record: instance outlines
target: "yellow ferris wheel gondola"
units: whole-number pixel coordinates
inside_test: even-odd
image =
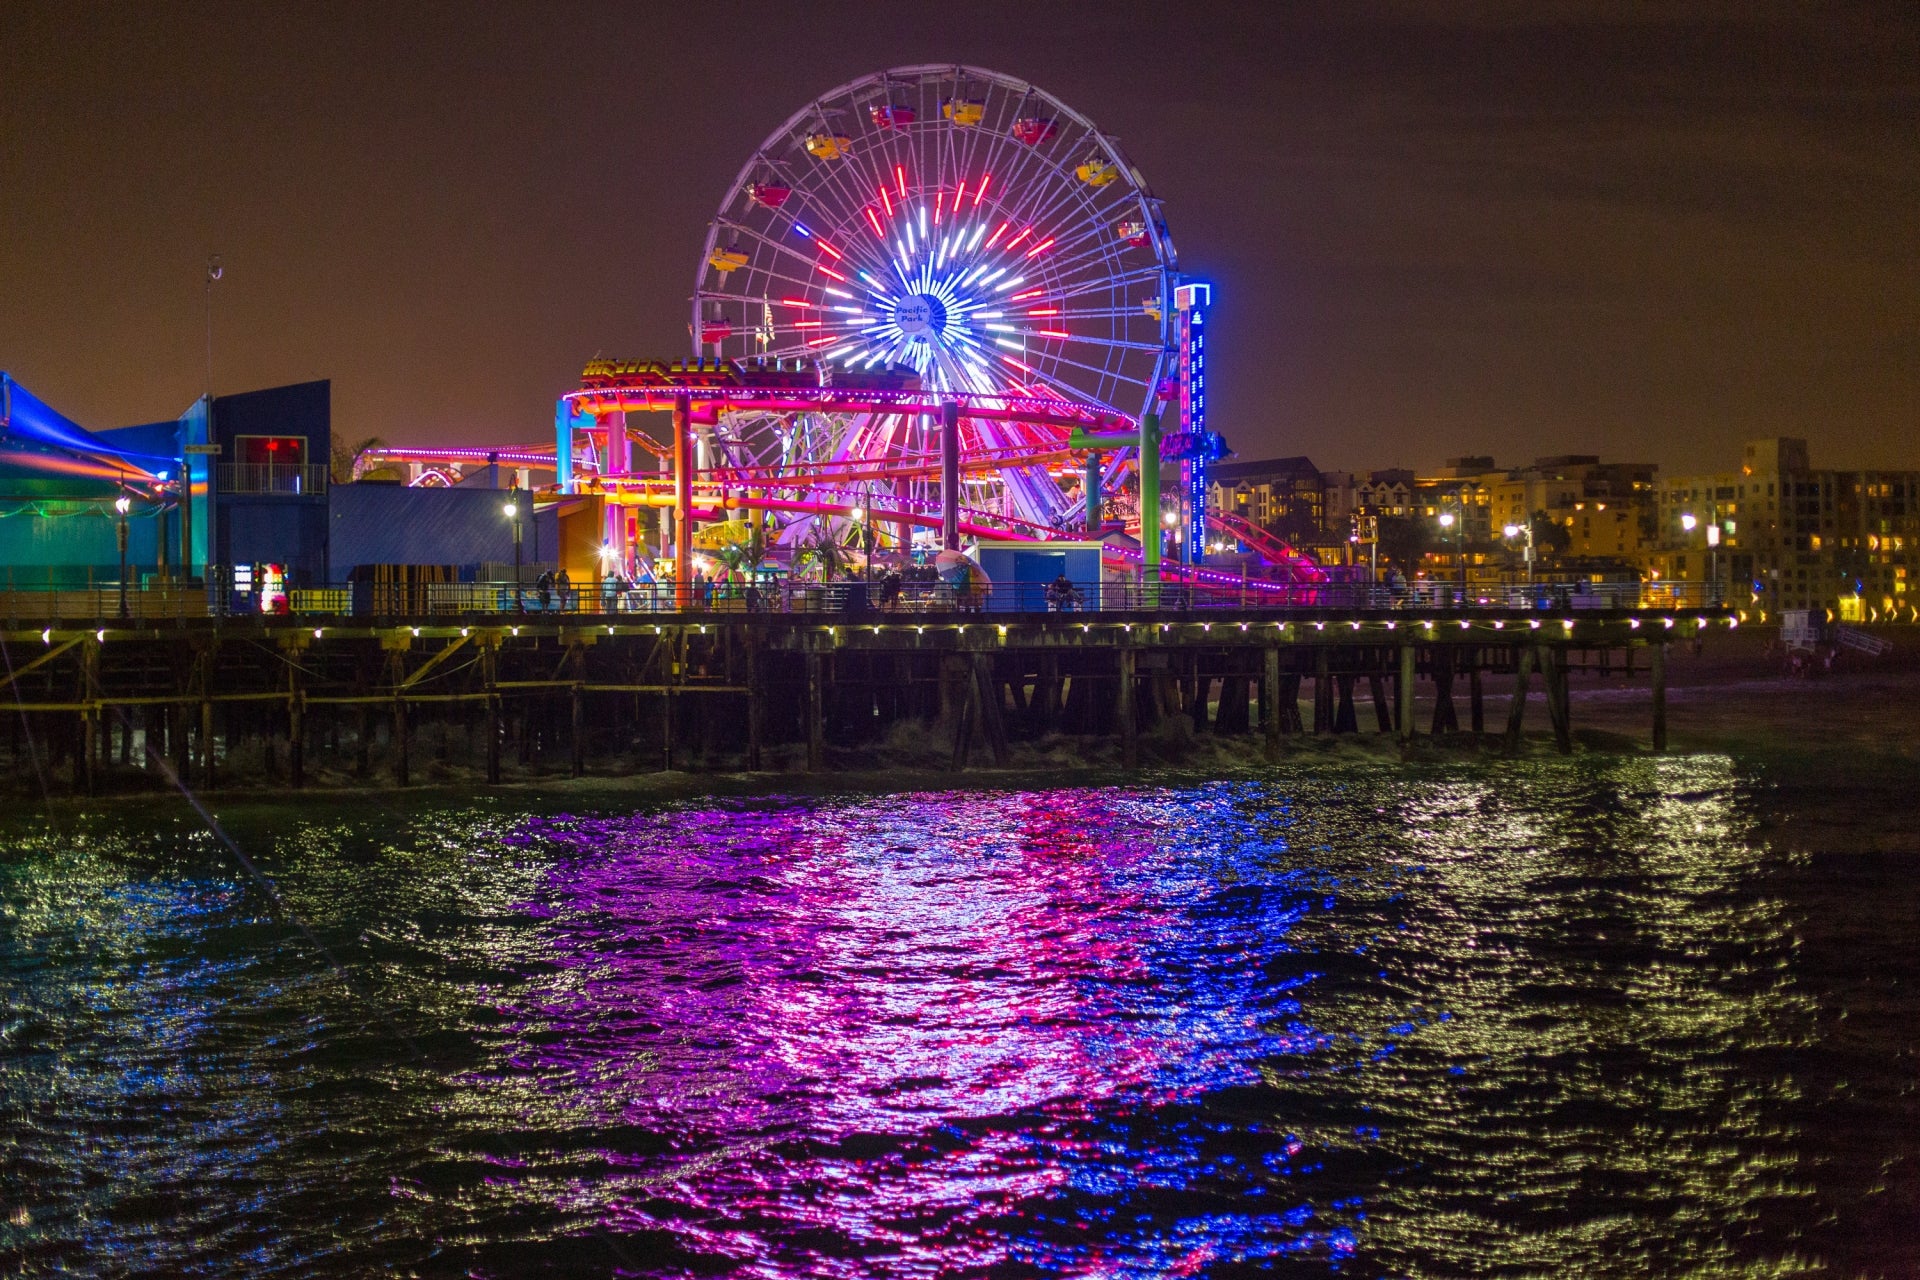
[[[943,104],[943,113],[954,125],[962,127],[972,127],[978,125],[984,117],[985,105],[984,100],[975,98],[949,98]]]
[[[1117,180],[1120,175],[1118,166],[1095,153],[1075,169],[1076,176],[1084,183],[1095,188],[1103,188]]]
[[[852,139],[846,135],[823,132],[808,135],[805,142],[805,148],[810,155],[822,160],[833,160],[841,158],[847,154],[851,147]]]
[[[709,264],[723,275],[746,266],[749,260],[748,255],[736,246],[716,246],[709,256]]]

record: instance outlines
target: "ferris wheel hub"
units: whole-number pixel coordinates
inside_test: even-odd
[[[947,322],[947,311],[943,301],[934,295],[921,293],[902,299],[893,312],[893,322],[905,336],[912,340],[929,341],[942,335]]]

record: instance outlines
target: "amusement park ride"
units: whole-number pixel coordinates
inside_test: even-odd
[[[962,540],[1107,540],[1107,565],[1148,582],[1221,578],[1202,566],[1208,524],[1267,558],[1279,583],[1319,579],[1313,564],[1244,521],[1206,511],[1206,464],[1226,451],[1206,420],[1207,283],[1181,279],[1160,204],[1113,139],[1064,103],[1021,81],[977,68],[942,65],[893,69],[837,88],[792,114],[746,162],[712,219],[695,278],[690,320],[694,359],[667,362],[594,360],[556,409],[554,445],[500,449],[378,449],[361,458],[431,468],[491,461],[555,471],[547,501],[597,504],[603,564],[691,585],[696,530],[745,542],[776,564],[823,536],[902,558],[913,550],[956,549]],[[667,431],[636,430],[631,413],[669,414]],[[1161,511],[1161,465],[1180,477],[1167,511]],[[1182,563],[1163,565],[1163,524]]]

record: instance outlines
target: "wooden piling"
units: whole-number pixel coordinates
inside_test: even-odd
[[[1509,753],[1517,751],[1522,739],[1524,713],[1534,655],[1531,646],[1521,645],[1515,647],[1514,656],[1515,679],[1505,736],[1505,748]]]
[[[1652,696],[1652,746],[1655,753],[1664,753],[1667,748],[1667,717],[1666,712],[1667,676],[1667,645],[1663,642],[1655,642],[1650,648],[1650,672]]]
[[[1333,691],[1329,673],[1330,661],[1329,649],[1323,645],[1315,648],[1315,674],[1313,732],[1317,735],[1331,735],[1335,730],[1335,717]]]
[[[1404,742],[1410,742],[1414,732],[1414,699],[1416,671],[1416,650],[1413,644],[1402,644],[1399,651],[1398,700],[1398,723],[1400,739]]]
[[[1470,728],[1477,740],[1484,732],[1484,708],[1482,667],[1478,651],[1471,651],[1469,655],[1469,673]]]
[[[1122,741],[1123,767],[1130,770],[1139,766],[1138,729],[1134,704],[1137,651],[1131,647],[1123,646],[1118,651],[1119,678],[1115,709]]]
[[[1568,677],[1565,651],[1556,647],[1542,646],[1540,654],[1545,680],[1549,715],[1557,750],[1562,754],[1570,754],[1572,750],[1568,693]]]
[[[1263,651],[1262,700],[1263,722],[1267,751],[1270,757],[1277,755],[1280,747],[1282,728],[1280,654],[1278,647],[1268,646]]]
[[[290,660],[287,665],[288,687],[287,705],[289,754],[288,759],[289,781],[291,788],[298,789],[304,787],[304,702],[300,681],[300,668],[297,662]]]
[[[824,766],[823,677],[823,658],[818,652],[807,652],[805,659],[807,686],[807,771],[820,771]]]

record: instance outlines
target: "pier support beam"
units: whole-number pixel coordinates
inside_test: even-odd
[[[1655,753],[1664,753],[1667,748],[1667,725],[1666,704],[1667,682],[1667,645],[1663,642],[1658,642],[1650,647],[1650,669],[1652,700],[1652,746]]]
[[[1570,754],[1572,750],[1566,655],[1563,649],[1543,646],[1540,655],[1546,689],[1549,715],[1557,750],[1562,754]]]
[[[823,658],[819,653],[809,652],[805,657],[807,688],[807,771],[818,771],[824,767],[823,681]]]
[[[1514,654],[1515,679],[1505,736],[1505,748],[1510,753],[1517,751],[1521,743],[1525,708],[1534,653],[1532,648],[1523,645],[1516,647]]]
[[[305,727],[304,722],[305,702],[299,679],[300,666],[291,660],[288,664],[288,747],[289,783],[292,788],[299,789],[304,786],[304,745]]]
[[[1132,770],[1139,766],[1138,735],[1134,703],[1137,656],[1136,651],[1129,647],[1123,647],[1118,652],[1119,682],[1115,705],[1115,712],[1122,742],[1123,767]]]
[[[1329,735],[1335,732],[1335,716],[1333,690],[1330,675],[1330,655],[1328,647],[1320,646],[1315,649],[1315,674],[1313,732],[1317,735]]]
[[[489,785],[498,785],[500,781],[501,715],[500,697],[497,688],[498,645],[489,642],[482,650],[482,673],[483,689],[486,695],[486,745],[485,758],[486,780]]]
[[[1398,721],[1399,735],[1402,742],[1410,742],[1414,732],[1414,692],[1416,673],[1416,647],[1411,644],[1403,644],[1399,651],[1398,702]]]
[[[1475,650],[1468,654],[1469,672],[1470,727],[1477,740],[1484,732],[1484,711],[1482,665],[1479,659],[1479,651]]]
[[[1266,748],[1270,758],[1277,756],[1280,747],[1282,728],[1280,653],[1278,647],[1268,647],[1263,652],[1262,696],[1261,701]]]
[[[747,696],[747,768],[751,771],[762,770],[762,750],[764,698],[760,680],[760,648],[757,638],[750,638],[746,650],[745,660],[748,691]]]

